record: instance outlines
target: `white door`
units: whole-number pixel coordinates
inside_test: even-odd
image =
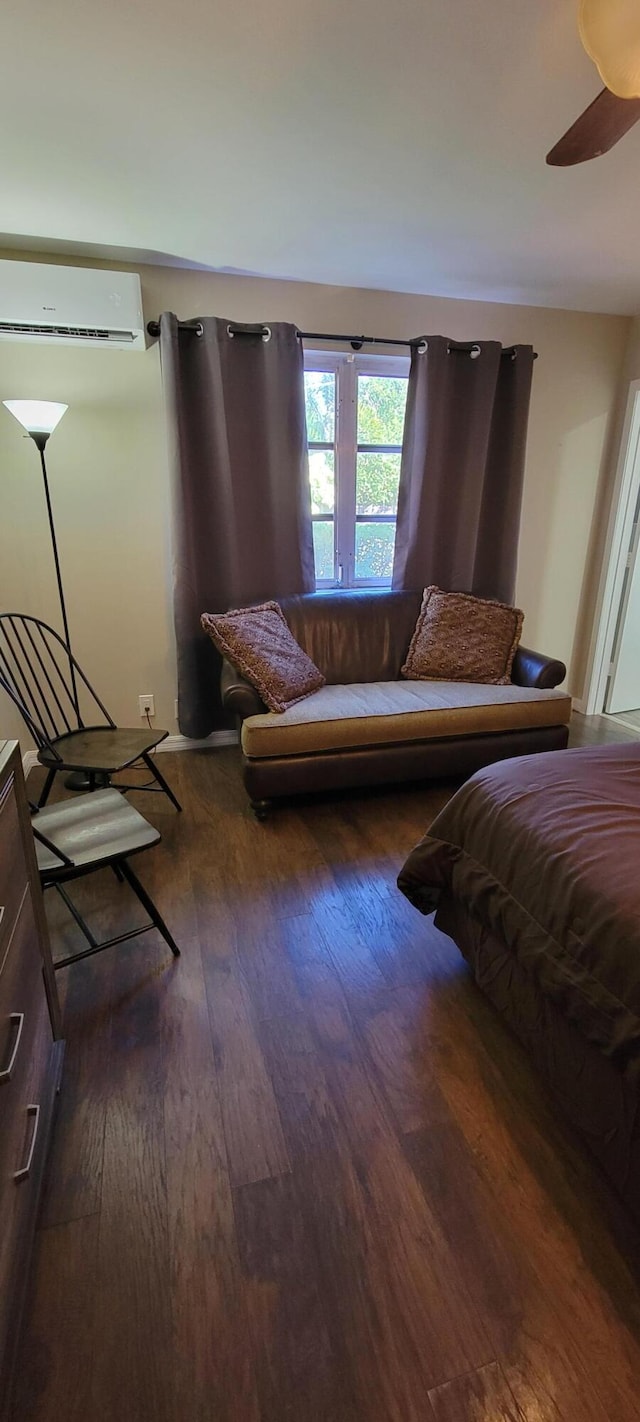
[[[638,552],[640,541],[639,507],[636,507],[620,607],[620,612],[614,648],[611,673],[605,705],[606,712],[615,713],[640,709],[640,559]]]

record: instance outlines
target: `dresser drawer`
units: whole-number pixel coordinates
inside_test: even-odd
[[[33,997],[39,994],[42,965],[37,929],[27,888],[25,888],[18,918],[10,937],[4,942],[0,964],[0,1109],[1,1113],[3,1089],[13,1072],[13,1066],[24,1046],[22,1042]]]
[[[0,976],[6,948],[28,880],[28,874],[24,851],[13,777],[11,775],[0,790]]]
[[[31,901],[28,897],[22,907],[9,950],[8,962],[23,961],[30,964],[25,978],[19,1038],[17,1032],[10,1051],[14,1059],[10,1078],[0,1083],[0,1357],[4,1338],[11,1324],[12,1300],[19,1281],[14,1278],[16,1263],[20,1258],[20,1242],[33,1208],[32,1192],[40,1174],[41,1154],[47,1131],[42,1108],[48,1094],[48,1081],[53,1038],[44,985],[39,963],[32,964],[32,941],[37,932]]]

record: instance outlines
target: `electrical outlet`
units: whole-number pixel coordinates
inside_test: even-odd
[[[141,717],[146,717],[146,715],[155,716],[154,694],[147,694],[145,695],[140,695],[138,699],[139,703],[139,713]]]

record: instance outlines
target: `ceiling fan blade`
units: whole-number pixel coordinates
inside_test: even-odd
[[[553,166],[570,166],[595,158],[610,150],[640,118],[640,98],[624,99],[615,95],[605,88],[580,116],[547,155],[546,163]]]

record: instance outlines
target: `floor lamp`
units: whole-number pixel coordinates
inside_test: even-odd
[[[68,651],[71,652],[68,623],[55,529],[45,458],[45,447],[50,436],[58,425],[69,406],[58,402],[27,400],[4,400],[3,404],[22,426],[33,440],[39,450],[56,575],[65,641]],[[78,712],[77,697],[73,665],[71,661],[70,666],[76,708]]]
[[[49,525],[66,648],[69,654],[70,674],[75,710],[80,721],[79,702],[69,632],[67,615],[47,472],[44,450],[48,440],[68,408],[66,404],[48,401],[26,400],[4,400],[3,404],[22,426],[37,446],[40,457]],[[72,788],[84,788],[85,777],[81,775],[82,785],[73,783]],[[69,776],[67,784],[73,779]]]

